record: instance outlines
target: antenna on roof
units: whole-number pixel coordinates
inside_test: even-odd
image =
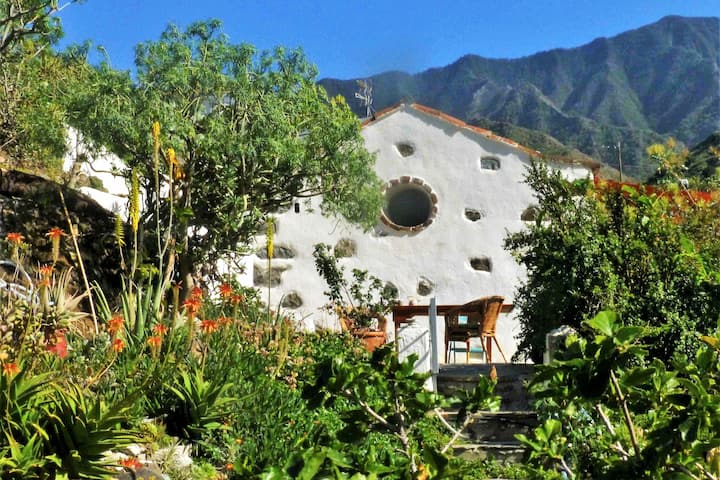
[[[361,91],[355,93],[355,98],[360,99],[361,103],[365,106],[366,110],[366,118],[372,118],[372,120],[375,120],[375,111],[372,105],[373,101],[372,96],[372,86],[370,82],[371,81],[357,80],[357,83]]]

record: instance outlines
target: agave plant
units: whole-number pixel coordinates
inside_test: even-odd
[[[199,440],[205,434],[221,427],[231,410],[231,405],[237,400],[228,394],[233,384],[216,382],[204,378],[201,368],[193,368],[192,372],[181,371],[178,377],[165,387],[167,395],[157,397],[150,408],[153,412],[164,416],[167,424],[168,433],[190,440]]]
[[[46,452],[52,452],[60,463],[60,469],[71,478],[104,479],[109,477],[109,469],[111,465],[106,458],[106,453],[112,449],[120,449],[138,441],[140,435],[127,427],[130,419],[128,414],[131,400],[111,406],[97,398],[91,399],[91,393],[77,385],[69,384],[54,389],[51,402],[43,405]]]

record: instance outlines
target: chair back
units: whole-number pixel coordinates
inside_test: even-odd
[[[477,302],[478,301],[472,301],[457,307],[445,313],[445,317],[446,327],[451,330],[465,330],[472,326],[477,327],[482,316],[484,305]],[[462,316],[467,317],[467,321],[462,323],[459,321]]]
[[[504,300],[504,296],[490,296],[479,299],[479,300],[484,302],[485,305],[483,317],[481,325],[481,334],[484,336],[494,336],[495,334],[497,322],[498,318],[503,306]]]
[[[487,296],[472,301],[457,307],[445,313],[446,330],[450,332],[456,331],[459,332],[471,330],[475,331],[479,334],[491,336],[494,335],[498,318],[502,308],[504,300],[504,296]],[[467,324],[461,324],[459,321],[460,316],[467,316]]]

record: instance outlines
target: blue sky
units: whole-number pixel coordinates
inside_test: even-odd
[[[607,37],[654,22],[667,15],[698,16],[720,16],[720,0],[447,0],[443,1],[417,0],[283,0],[88,0],[84,3],[71,5],[60,13],[66,35],[61,45],[88,40],[105,48],[115,69],[132,69],[135,44],[156,39],[169,23],[185,26],[194,21],[217,17],[224,22],[224,29],[233,43],[250,43],[263,50],[280,44],[289,47],[302,47],[310,61],[319,68],[319,77],[354,78],[367,76],[389,70],[400,70],[412,73],[446,65],[468,53],[494,58],[515,58],[554,48],[576,47],[603,36]]]

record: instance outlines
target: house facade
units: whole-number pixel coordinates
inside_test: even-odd
[[[532,217],[536,199],[524,179],[531,158],[539,153],[435,110],[416,104],[401,104],[378,113],[364,124],[362,132],[367,150],[376,154],[375,170],[383,182],[386,205],[374,229],[366,233],[340,219],[325,218],[310,204],[300,203],[276,217],[275,252],[269,271],[267,259],[263,257],[264,238],[259,236],[257,254],[251,260],[253,282],[256,287],[270,290],[271,303],[291,312],[308,327],[337,328],[337,319],[324,309],[326,285],[315,269],[312,252],[315,244],[325,242],[344,254],[341,263],[348,273],[354,268],[361,268],[396,287],[401,303],[427,304],[432,297],[440,304],[460,304],[486,295],[503,295],[506,303],[512,303],[515,292],[524,275],[523,270],[502,246],[507,233],[521,230]],[[508,357],[514,353],[518,324],[512,313],[502,315],[498,323],[497,337]],[[591,166],[558,162],[556,166],[571,180],[592,176]],[[427,336],[428,320],[419,318],[416,325],[409,325],[403,331],[407,345]],[[421,347],[411,347],[423,355],[428,342],[423,339]],[[442,321],[434,333],[442,338]]]

